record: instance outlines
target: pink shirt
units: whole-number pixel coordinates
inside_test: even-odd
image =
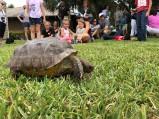
[[[64,36],[62,38],[60,35],[60,40],[64,40],[69,43],[73,42],[72,41],[72,37],[71,37],[69,29],[66,29],[62,28],[60,29],[64,31]]]
[[[148,21],[149,27],[155,28],[159,28],[159,16],[155,16],[151,15],[148,17]]]
[[[29,5],[29,17],[34,18],[40,18],[42,14],[41,11],[41,7],[40,7],[43,2],[43,0],[26,0],[27,5]]]

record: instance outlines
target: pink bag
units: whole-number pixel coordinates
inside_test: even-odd
[[[114,39],[115,40],[119,41],[124,40],[124,36],[115,36]]]

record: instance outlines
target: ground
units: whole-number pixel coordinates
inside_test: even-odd
[[[159,48],[159,39],[150,38],[147,42],[129,41],[103,41],[99,40],[93,43],[81,45],[75,45],[74,47],[78,50],[81,57],[90,61],[95,67],[94,71],[89,77],[88,75],[79,83],[68,77],[65,80],[63,77],[55,79],[48,79],[46,76],[42,81],[35,78],[29,78],[22,76],[16,81],[10,76],[9,69],[4,66],[6,65],[16,46],[23,44],[23,41],[16,41],[16,44],[12,45],[5,45],[0,48],[0,110],[0,118],[17,119],[23,118],[38,119],[64,119],[62,118],[82,119],[147,119],[145,118],[155,119],[159,118]]]

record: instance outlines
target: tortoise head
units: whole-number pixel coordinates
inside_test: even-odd
[[[92,65],[88,62],[84,60],[80,59],[81,62],[83,66],[84,73],[90,73],[94,70],[94,66]]]

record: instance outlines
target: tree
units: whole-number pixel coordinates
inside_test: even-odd
[[[8,8],[14,8],[14,6],[15,5],[12,4],[8,5]]]
[[[121,7],[127,9],[127,11],[130,11],[130,8],[134,7],[134,1],[136,0],[88,0],[90,3],[90,7],[94,9],[92,10],[94,10],[96,15],[98,15],[98,14],[106,5],[109,6],[110,6],[111,11],[114,11],[116,6],[118,5],[123,6]],[[61,0],[44,0],[46,3],[47,8],[51,10],[52,11],[54,11],[56,7]],[[83,1],[84,0],[63,0],[69,4],[66,4],[70,6],[68,7],[76,7],[78,5],[81,9]],[[157,1],[153,1],[153,5],[154,7],[159,5],[159,2],[156,0]]]
[[[106,5],[110,6],[123,5],[126,7],[131,8],[129,7],[133,7],[132,5],[134,4],[134,0],[87,0],[89,1],[91,6],[93,6],[93,7],[96,11],[100,11],[100,9],[101,9]],[[44,0],[46,4],[47,8],[53,11],[56,7],[58,3],[60,3],[61,0]],[[81,7],[82,7],[82,4],[83,0],[63,0],[68,3],[71,8],[71,6],[74,7],[77,5]],[[153,1],[153,6],[158,6],[159,4],[159,2],[157,1]]]
[[[55,10],[57,5],[60,1],[61,0],[44,0],[45,2],[45,4],[47,8],[48,9],[52,11],[54,11]]]

